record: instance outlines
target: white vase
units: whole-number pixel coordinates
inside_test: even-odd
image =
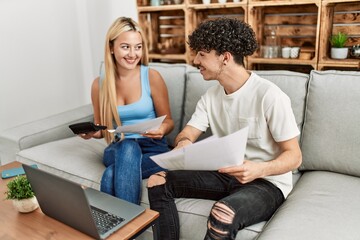
[[[331,58],[334,59],[346,59],[348,55],[348,48],[331,48]]]
[[[226,3],[228,1],[226,0],[218,0],[219,3],[222,4]]]
[[[202,3],[205,4],[210,4],[211,2],[211,0],[202,0]]]
[[[35,210],[39,207],[38,202],[35,196],[34,197],[26,199],[19,200],[15,199],[12,200],[14,206],[18,211],[22,213],[26,213],[31,212]]]

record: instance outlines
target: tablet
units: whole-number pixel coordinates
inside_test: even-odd
[[[101,125],[96,125],[92,122],[79,122],[81,123],[77,123],[69,125],[69,127],[73,132],[75,134],[81,134],[85,133],[94,132],[101,130],[104,130],[108,127]]]

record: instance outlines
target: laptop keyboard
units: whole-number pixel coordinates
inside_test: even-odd
[[[91,206],[91,209],[92,215],[98,230],[99,230],[100,234],[104,234],[105,233],[111,229],[115,227],[125,220],[125,219],[122,218],[107,212],[103,210],[97,208],[93,206]]]

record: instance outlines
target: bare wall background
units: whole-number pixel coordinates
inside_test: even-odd
[[[31,121],[68,110],[91,102],[90,95],[90,89],[93,79],[98,75],[99,63],[103,58],[104,41],[106,32],[111,23],[119,16],[133,17],[137,22],[136,1],[107,0],[0,0],[0,131]]]

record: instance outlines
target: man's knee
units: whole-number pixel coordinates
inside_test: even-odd
[[[235,215],[234,210],[225,204],[221,202],[216,202],[211,210],[210,215],[210,217],[208,223],[208,233],[214,237],[214,239],[218,239],[216,238],[222,239],[223,237],[231,235],[231,227],[229,226],[233,225],[234,217]]]
[[[152,187],[165,184],[166,180],[166,172],[162,171],[163,172],[159,172],[154,174],[149,177],[147,185],[148,188],[152,188]]]

